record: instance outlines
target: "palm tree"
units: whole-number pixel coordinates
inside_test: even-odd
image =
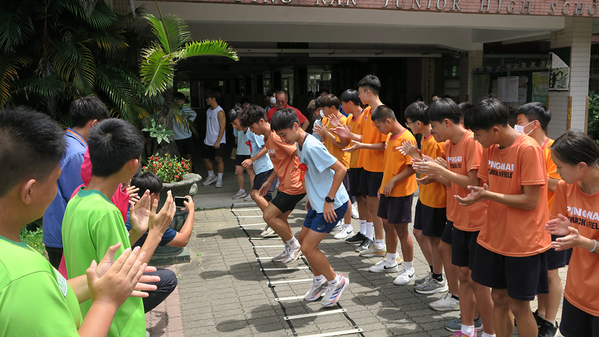
[[[174,117],[174,110],[172,106],[173,88],[173,83],[176,67],[179,61],[196,56],[223,56],[238,61],[237,53],[230,48],[226,42],[218,40],[191,41],[191,36],[187,25],[181,18],[171,14],[163,16],[158,7],[159,18],[149,14],[145,16],[156,39],[151,46],[143,50],[140,69],[142,82],[146,86],[145,93],[150,96],[162,95],[163,101],[161,110],[158,116],[158,123],[171,130],[173,126]],[[174,154],[178,153],[173,141],[161,148],[161,152]]]

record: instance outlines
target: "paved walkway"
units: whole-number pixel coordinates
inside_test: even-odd
[[[146,315],[147,327],[152,336],[307,336],[359,329],[364,332],[351,334],[353,336],[452,336],[444,327],[444,322],[458,316],[459,312],[438,312],[429,308],[427,304],[439,298],[440,294],[427,296],[415,293],[413,284],[402,287],[391,284],[396,274],[369,273],[368,268],[381,258],[361,258],[353,250],[354,246],[328,236],[321,245],[321,250],[326,254],[335,270],[347,276],[352,281],[337,307],[325,309],[318,303],[309,303],[297,298],[305,294],[312,276],[302,258],[287,267],[267,260],[284,249],[279,238],[262,239],[259,235],[263,225],[251,226],[262,222],[261,213],[255,204],[243,203],[233,208],[223,208],[196,212],[194,232],[189,243],[191,262],[168,267],[177,272],[179,287],[165,302]],[[289,218],[293,231],[299,233],[306,212],[298,207]],[[423,275],[428,267],[416,243],[414,266],[418,274]],[[211,194],[210,199],[221,197],[221,205],[231,204],[230,195]],[[293,316],[319,313],[319,316],[310,315],[304,318],[293,318]],[[355,219],[353,228],[360,228]]]

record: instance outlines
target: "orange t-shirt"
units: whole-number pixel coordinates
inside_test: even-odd
[[[387,136],[379,132],[371,119],[371,107],[367,107],[362,114],[363,121],[362,132],[362,143],[372,144],[381,143],[385,143]],[[358,164],[359,167],[363,167],[366,171],[373,172],[383,172],[384,164],[384,150],[379,151],[371,150],[362,150],[359,155]]]
[[[487,221],[480,231],[477,242],[487,249],[501,255],[515,257],[523,257],[536,255],[550,249],[551,236],[543,229],[549,219],[548,200],[543,196],[547,195],[547,173],[543,151],[537,142],[532,138],[522,134],[509,146],[502,149],[496,144],[484,150],[478,174],[481,179],[488,181],[490,190],[494,192],[510,195],[523,194],[523,185],[536,186],[541,186],[541,196],[537,208],[533,210],[526,210],[490,201],[487,210]]]
[[[364,114],[363,110],[362,113],[357,117],[352,115],[347,118],[347,125],[352,133],[357,134],[362,134],[362,128],[364,120],[363,118]],[[363,167],[358,165],[359,156],[361,151],[357,150],[352,152],[350,158],[350,163],[349,168],[358,168]]]
[[[401,152],[394,149],[407,141],[416,144],[416,140],[410,131],[405,130],[391,139],[391,134],[388,135],[385,142],[383,179],[380,188],[380,193],[382,194],[385,186],[392,178],[407,168],[412,163],[412,157],[408,156],[404,156]],[[392,193],[386,197],[402,197],[411,195],[418,189],[415,173],[407,178],[400,181],[395,184],[391,192]]]
[[[296,145],[292,145],[282,142],[281,138],[272,131],[270,135],[265,141],[265,146],[268,150],[268,153],[273,164],[275,173],[279,179],[279,191],[283,192],[290,195],[297,195],[305,193],[300,177],[300,172],[299,168],[300,162],[298,157],[292,154],[297,150]]]
[[[599,287],[596,286],[599,279],[599,257],[597,253],[592,253],[587,250],[574,246],[569,264],[564,294],[565,298],[573,305],[579,309],[593,316],[599,316]],[[577,229],[580,235],[590,239],[599,240],[599,192],[589,195],[582,192],[578,182],[569,185],[564,181],[559,181],[555,193],[555,198],[551,214],[556,217],[559,213],[570,218],[571,226]]]
[[[453,183],[451,183],[451,187],[447,187],[447,209],[446,213],[447,219],[454,222],[454,226],[460,230],[469,232],[480,231],[486,220],[487,209],[488,201],[481,201],[467,207],[460,206],[454,195],[464,197],[470,194],[470,190]],[[466,130],[463,136],[458,143],[454,144],[449,140],[445,142],[445,154],[448,165],[448,170],[458,174],[467,176],[470,171],[479,169],[483,150],[481,144],[474,140],[472,131]]]
[[[438,182],[434,182],[426,185],[420,185],[419,199],[422,204],[434,208],[446,208],[446,186]],[[430,157],[434,159],[441,157],[441,158],[445,158],[444,142],[437,142],[431,133],[427,138],[422,140],[422,154]],[[423,173],[420,178],[425,176]]]
[[[561,177],[556,173],[557,167],[551,157],[551,150],[550,148],[554,142],[553,139],[547,138],[546,142],[542,147],[544,153],[545,161],[547,172],[548,178],[561,179]],[[554,196],[554,192],[548,191],[548,207],[551,212]]]
[[[345,152],[335,144],[330,138],[324,137],[323,143],[331,155],[332,155],[344,165],[346,169],[350,167],[350,161],[351,153]],[[328,118],[322,118],[322,125],[326,127],[329,132],[334,136],[336,141],[340,141],[339,136],[332,132],[334,126],[330,123]],[[343,115],[340,116],[340,121],[342,125],[347,125],[348,118]],[[349,143],[346,148],[350,146]]]

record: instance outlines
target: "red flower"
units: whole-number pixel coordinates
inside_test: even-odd
[[[308,169],[308,166],[306,164],[302,163],[298,166],[298,168],[300,171],[300,179],[303,180],[305,179],[305,173]]]
[[[247,144],[250,148],[250,152],[252,152],[252,146],[250,141],[246,141],[246,146]]]
[[[175,175],[175,178],[178,179],[181,177],[179,175]]]

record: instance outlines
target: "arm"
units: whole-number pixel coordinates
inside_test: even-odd
[[[219,133],[216,141],[213,148],[217,149],[220,147],[220,143],[225,131],[226,123],[226,118],[225,114],[223,110],[220,110],[217,115],[218,120],[220,127]]]
[[[164,233],[173,219],[176,209],[171,192],[172,191],[167,191],[167,199],[160,212],[156,213],[156,210],[158,206],[158,199],[153,201],[149,214],[148,228],[149,228],[147,237],[141,249],[142,252],[146,253],[144,260],[145,263],[148,263],[157,247],[161,241]]]
[[[557,185],[559,181],[559,179],[555,179],[555,178],[548,177],[548,191],[551,192],[555,192]]]
[[[540,198],[541,185],[522,185],[523,193],[511,195],[489,191],[487,183],[483,187],[475,186],[471,186],[467,187],[472,191],[469,195],[463,198],[456,196],[455,197],[462,206],[467,206],[481,200],[489,200],[509,206],[526,210],[534,210],[538,205]]]
[[[423,173],[427,175],[435,175],[446,179],[455,184],[464,188],[469,188],[469,186],[478,186],[480,182],[477,176],[478,170],[479,169],[475,169],[468,171],[468,175],[461,175],[451,171],[443,167],[438,163],[434,160],[428,160],[424,161],[414,158],[413,163],[414,169],[418,172]]]
[[[349,128],[345,125],[346,126],[337,127],[333,129],[333,133],[334,133],[343,138],[346,138],[350,140],[355,141],[361,142],[362,140],[362,135],[360,135],[350,132]]]
[[[384,151],[385,150],[384,145],[384,143],[373,143],[375,144],[363,143],[358,141],[354,141],[354,144],[348,148],[344,149],[343,150],[343,151],[351,153],[357,150],[365,149],[366,150]]]
[[[415,174],[415,172],[411,165],[404,170],[400,172],[389,180],[389,181],[385,186],[382,194],[387,195],[389,195],[395,185],[396,184],[402,180],[406,179],[414,174]]]
[[[306,120],[303,120],[305,121],[301,123],[301,127],[304,131],[308,129],[306,128],[308,128],[310,124],[307,118]]]
[[[259,195],[261,196],[265,196],[268,192],[271,186],[274,182],[276,180],[277,176],[274,172],[274,169],[273,171],[268,178],[259,189]]]
[[[195,204],[191,196],[186,196],[190,202],[184,201],[185,208],[188,212],[188,215],[184,224],[179,232],[177,232],[175,236],[167,245],[177,247],[185,247],[188,243],[192,232],[195,213]]]
[[[343,164],[337,160],[330,168],[334,171],[334,177],[332,185],[327,195],[330,198],[334,199],[338,190],[341,185],[346,174],[347,170]],[[336,216],[335,212],[334,203],[325,202],[323,209],[323,214],[326,221],[330,223],[336,221]]]
[[[571,225],[571,223],[569,219],[560,213],[556,218],[547,222],[545,228],[549,234],[556,235],[564,235],[556,239],[556,241],[552,242],[552,247],[556,249],[556,251],[560,251],[569,249],[573,247],[577,247],[591,251],[595,253],[599,253],[599,249],[595,245],[595,241],[586,237],[580,235],[577,229]]]
[[[339,141],[326,127],[322,126],[316,125],[314,127],[314,131],[319,135],[322,137],[326,137],[332,141],[334,145],[341,149],[345,149],[350,142],[348,138],[346,138],[339,136]]]
[[[247,168],[250,166],[257,160],[263,156],[268,152],[268,149],[265,147],[263,147],[257,154],[249,159],[247,159],[242,162],[242,166],[245,168]]]

